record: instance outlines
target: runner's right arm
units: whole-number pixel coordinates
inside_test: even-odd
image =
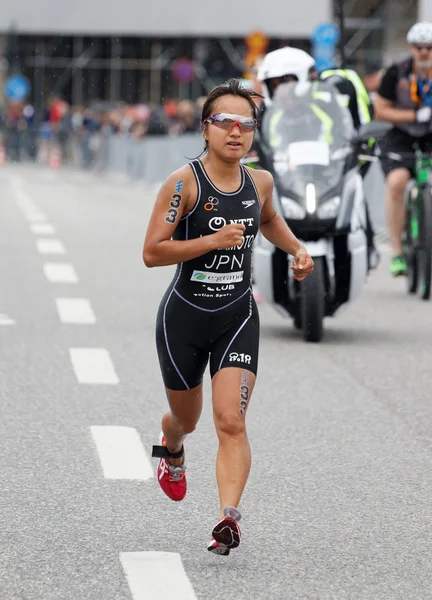
[[[143,259],[146,267],[166,266],[180,263],[196,258],[219,248],[229,248],[236,245],[240,246],[243,240],[242,236],[245,226],[241,224],[228,224],[216,233],[207,235],[191,240],[175,240],[171,239],[176,228],[182,216],[187,214],[194,206],[198,193],[196,182],[189,166],[185,166],[171,174],[163,184],[158,194],[148,226],[143,251]]]

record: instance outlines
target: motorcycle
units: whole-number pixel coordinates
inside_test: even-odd
[[[276,91],[272,104],[265,112],[260,130],[262,166],[271,172],[274,178],[274,205],[296,236],[304,244],[314,261],[314,272],[301,282],[296,281],[290,268],[293,257],[280,250],[259,234],[255,243],[253,262],[254,282],[262,298],[282,315],[292,317],[296,328],[302,330],[304,341],[317,343],[323,338],[325,317],[337,317],[353,302],[360,297],[368,272],[365,199],[362,178],[358,171],[359,159],[374,160],[371,156],[362,154],[362,149],[369,139],[382,137],[388,130],[389,124],[377,122],[367,123],[356,133],[349,112],[336,88],[329,83],[321,82],[306,84],[292,82],[281,84]]]

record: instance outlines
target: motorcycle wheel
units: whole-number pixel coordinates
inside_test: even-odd
[[[301,316],[303,328],[303,337],[306,342],[318,342],[322,339],[323,333],[323,324],[325,308],[325,266],[323,257],[314,258],[314,272],[301,282]]]
[[[425,300],[430,299],[432,279],[432,189],[428,186],[424,189],[422,203],[421,230],[421,258],[419,267],[421,281],[420,292],[420,297]]]
[[[302,309],[301,298],[298,298],[296,302],[296,310],[294,318],[294,325],[297,330],[301,330],[302,328]]]

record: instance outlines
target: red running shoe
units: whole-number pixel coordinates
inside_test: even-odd
[[[157,475],[160,486],[165,494],[173,501],[180,501],[184,499],[187,489],[186,472],[186,467],[183,463],[181,466],[175,466],[171,464],[167,458],[161,458],[158,465]],[[161,436],[161,445],[166,447],[166,442],[162,433]]]
[[[228,507],[224,509],[224,517],[215,526],[212,533],[212,539],[208,547],[208,550],[216,554],[225,556],[229,555],[231,549],[237,548],[239,546],[241,538],[241,531],[238,522],[241,518],[241,515],[239,511],[233,507]]]

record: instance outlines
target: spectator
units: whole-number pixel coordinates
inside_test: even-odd
[[[183,100],[179,102],[177,109],[177,113],[178,133],[197,132],[199,129],[199,120],[197,117],[194,103],[189,100]]]
[[[151,108],[151,112],[148,124],[148,128],[147,135],[164,135],[168,134],[169,128],[169,120],[168,116],[165,111],[161,106],[154,106]]]

